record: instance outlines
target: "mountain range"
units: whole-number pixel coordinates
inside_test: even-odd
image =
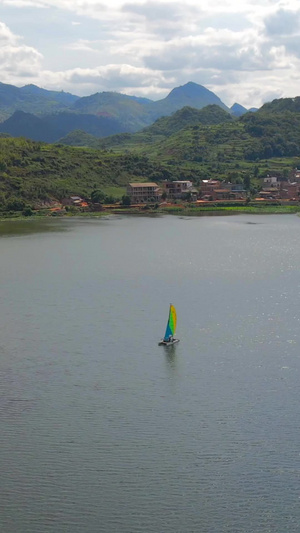
[[[234,117],[229,113],[216,105],[210,105],[198,110],[189,107],[185,107],[177,111],[170,116],[162,117],[146,128],[136,133],[125,133],[98,139],[78,131],[70,133],[59,142],[75,146],[88,146],[100,149],[112,150],[117,153],[128,152],[146,156],[154,160],[164,161],[173,166],[184,161],[199,163],[202,168],[207,174],[213,168],[220,170],[223,165],[233,159],[252,162],[264,159],[296,157],[300,157],[300,97],[276,100],[264,105],[255,112],[248,112],[239,117]],[[236,168],[241,168],[239,162]]]
[[[276,100],[263,106],[256,113],[247,112],[238,117],[216,104],[207,105],[201,109],[185,106],[168,116],[160,117],[150,125],[136,132],[123,132],[100,138],[75,128],[78,116],[92,129],[98,126],[96,115],[63,111],[51,115],[37,116],[19,110],[9,119],[12,126],[15,119],[18,129],[22,125],[24,135],[47,135],[54,138],[58,129],[57,116],[64,116],[70,130],[58,143],[50,144],[30,140],[23,137],[13,138],[6,133],[0,133],[0,210],[11,211],[22,209],[24,205],[38,205],[44,202],[60,200],[74,194],[89,198],[95,188],[119,198],[125,193],[127,183],[131,181],[153,181],[158,183],[166,179],[189,179],[197,186],[202,179],[216,178],[234,183],[247,183],[252,191],[260,187],[260,179],[268,174],[288,178],[292,169],[300,168],[300,97]],[[114,130],[113,118],[101,116],[107,121],[105,133]],[[59,125],[59,134],[66,130]],[[28,128],[32,124],[32,133]]]
[[[104,92],[85,97],[80,97],[61,91],[49,91],[33,85],[28,85],[20,88],[0,82],[0,132],[9,134],[14,137],[24,136],[32,140],[50,142],[56,142],[76,129],[99,138],[121,133],[134,133],[152,124],[161,117],[168,116],[185,107],[193,108],[199,110],[209,105],[216,105],[232,116],[241,116],[248,110],[236,103],[230,110],[218,96],[201,85],[191,82],[182,86],[174,88],[166,97],[158,101],[112,92]]]

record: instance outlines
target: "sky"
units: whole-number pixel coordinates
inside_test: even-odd
[[[104,91],[113,91],[157,100],[165,97],[172,89],[193,81],[214,92],[229,108],[236,102],[248,108],[257,107],[276,98],[300,96],[300,0],[186,0],[182,2],[168,0],[0,0],[0,82],[19,86],[34,84],[46,89],[67,91],[79,96],[85,96]]]

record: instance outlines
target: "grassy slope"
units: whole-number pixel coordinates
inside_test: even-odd
[[[230,114],[216,106],[211,106],[198,110],[186,107],[168,117],[160,118],[151,126],[135,134],[121,134],[98,140],[79,132],[75,132],[61,142],[76,145],[88,144],[94,147],[110,149],[117,153],[130,152],[147,157],[166,166],[172,176],[190,177],[194,179],[217,177],[224,179],[242,179],[246,174],[250,176],[264,176],[272,171],[287,176],[293,166],[299,163],[300,149],[300,98],[298,99],[284,99],[264,106],[256,113],[249,113],[238,119],[233,119]]]
[[[278,172],[285,175],[300,162],[296,150],[295,154],[288,157],[264,157],[264,142],[269,143],[269,134],[264,139],[254,136],[248,124],[240,120],[229,122],[207,126],[200,124],[186,127],[170,135],[154,134],[150,127],[145,131],[133,135],[115,136],[106,139],[100,144],[119,153],[126,151],[146,156],[152,161],[158,160],[173,172],[177,169],[176,173],[181,172],[186,176],[190,172],[194,179],[218,177],[224,179],[234,179],[238,177],[242,177],[246,174],[264,176],[271,172]],[[258,152],[262,157],[247,158],[247,154],[252,154]],[[279,146],[283,146],[282,141],[279,140]]]
[[[77,148],[37,143],[23,139],[0,138],[0,204],[13,199],[23,199],[29,203],[34,203],[40,200],[60,199],[71,194],[89,196],[94,188],[103,189],[108,193],[124,193],[126,184],[130,181],[144,181],[160,173],[160,169],[156,164],[149,163],[147,159],[130,155],[120,155],[83,148]]]

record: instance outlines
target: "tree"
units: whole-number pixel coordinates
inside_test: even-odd
[[[15,198],[11,198],[7,203],[7,210],[12,211],[21,211],[25,208],[25,204],[23,200]]]
[[[246,190],[249,190],[250,188],[251,183],[250,178],[250,177],[247,173],[243,178],[244,186]]]
[[[24,209],[23,208],[22,215],[26,217],[34,215],[33,214],[33,212],[30,206],[26,206]]]
[[[100,203],[100,204],[104,202],[106,196],[104,192],[100,190],[96,189],[97,190],[93,190],[91,194],[91,199],[92,203]]]
[[[131,204],[131,200],[130,196],[127,195],[123,195],[122,198],[122,205],[125,206],[130,206]]]
[[[105,202],[108,204],[112,204],[116,203],[116,198],[114,196],[110,195],[109,195],[105,197]]]

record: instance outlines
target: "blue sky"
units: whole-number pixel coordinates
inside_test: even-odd
[[[21,86],[32,83],[44,88],[69,91],[80,96],[106,91],[114,91],[156,99],[165,97],[173,88],[192,80],[213,91],[230,107],[235,101],[247,107],[258,106],[275,98],[300,96],[300,5],[299,0],[239,0],[215,0],[211,2],[199,0],[187,0],[183,3],[170,0],[136,1],[111,0],[107,2],[100,0],[0,0],[0,82]]]

